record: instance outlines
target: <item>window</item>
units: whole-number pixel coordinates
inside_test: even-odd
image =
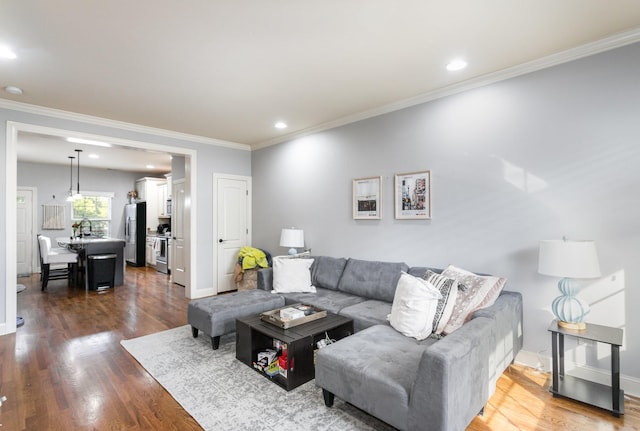
[[[81,192],[82,197],[73,201],[72,206],[72,219],[74,223],[79,223],[84,219],[89,219],[89,229],[85,225],[83,231],[77,233],[88,233],[89,230],[93,236],[106,237],[110,237],[111,209],[112,199],[115,194],[107,192],[92,192]]]

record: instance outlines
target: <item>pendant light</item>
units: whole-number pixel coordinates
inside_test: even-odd
[[[77,192],[75,196],[74,194],[74,199],[81,199],[82,197],[80,193],[79,175],[80,169],[80,153],[84,150],[78,149],[74,149],[77,153],[77,160],[78,158],[77,165]]]
[[[66,201],[69,202],[73,201],[74,199],[73,195],[72,176],[72,169],[73,159],[75,159],[75,156],[68,156],[68,157],[70,160],[70,187]]]

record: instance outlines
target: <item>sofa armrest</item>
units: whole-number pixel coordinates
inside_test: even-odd
[[[490,386],[492,382],[490,378],[490,359],[492,348],[495,342],[494,320],[484,317],[476,317],[451,334],[426,348],[420,361],[418,372],[410,394],[408,425],[409,430],[423,429],[425,423],[432,429],[443,430],[464,430],[473,419],[483,408],[493,390]]]
[[[476,311],[473,317],[484,317],[492,319],[496,322],[495,326],[496,342],[494,346],[493,359],[493,379],[496,383],[500,376],[515,359],[516,356],[523,346],[523,311],[522,296],[519,292],[503,291],[495,303],[490,307]]]
[[[259,269],[257,273],[257,289],[261,289],[267,291],[271,291],[273,288],[273,267]]]

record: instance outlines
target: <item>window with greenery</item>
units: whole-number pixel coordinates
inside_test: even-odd
[[[82,197],[73,201],[72,206],[72,219],[74,224],[79,223],[84,219],[88,219],[90,228],[87,228],[86,221],[83,225],[83,232],[77,232],[87,234],[89,229],[93,236],[106,237],[110,236],[111,208],[113,193],[95,192],[81,192]]]

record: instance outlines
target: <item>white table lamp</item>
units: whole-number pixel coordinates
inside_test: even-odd
[[[588,304],[579,299],[577,295],[581,286],[575,279],[599,278],[601,274],[594,241],[582,240],[577,241],[565,239],[561,240],[544,240],[540,242],[538,273],[562,278],[557,285],[562,295],[552,301],[552,310],[558,321],[558,325],[566,328],[580,330],[585,328],[584,318],[590,310]]]
[[[280,242],[280,246],[286,247],[290,247],[288,251],[289,255],[296,255],[297,253],[296,247],[304,247],[304,232],[302,229],[288,228],[283,228],[281,232]]]

